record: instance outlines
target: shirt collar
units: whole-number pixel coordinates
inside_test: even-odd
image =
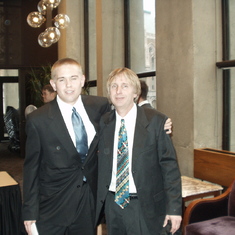
[[[72,108],[75,107],[77,111],[78,113],[79,111],[83,105],[81,97],[81,96],[80,94],[76,102],[72,107],[72,105],[65,102],[57,95],[57,101],[59,106],[65,110],[68,110],[66,111],[70,110],[72,113]]]
[[[145,100],[141,102],[137,105],[140,106],[141,106],[145,104],[149,104],[149,101],[147,100]]]
[[[137,112],[137,108],[136,104],[134,104],[130,111],[129,111],[125,117],[121,117],[117,112],[118,111],[114,111],[116,112],[116,116],[117,120],[119,120],[124,119],[126,123],[127,119],[129,122],[129,120],[133,120],[134,117],[135,119]]]

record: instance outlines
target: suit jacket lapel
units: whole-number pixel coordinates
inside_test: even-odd
[[[84,107],[87,113],[89,118],[93,125],[96,131],[97,134],[99,131],[99,122],[96,122],[94,118],[97,117],[97,113],[96,112],[93,108],[92,105],[88,104],[88,99],[91,99],[91,97],[85,95],[81,95],[82,101],[84,105]]]
[[[134,136],[133,147],[132,160],[132,164],[138,159],[139,153],[141,153],[144,146],[146,142],[147,135],[148,129],[147,131],[147,127],[149,123],[145,114],[144,109],[141,108],[137,106],[137,114],[135,130]]]
[[[98,143],[99,139],[98,135],[99,129],[99,123],[97,123],[94,119],[94,117],[97,117],[97,113],[94,110],[90,104],[88,104],[88,99],[91,99],[91,97],[85,95],[81,95],[82,101],[85,109],[89,118],[95,129],[96,133],[93,140],[90,145],[88,151],[88,155],[85,161],[86,162],[92,156],[94,151],[96,150]]]
[[[71,138],[65,123],[60,110],[57,102],[56,99],[52,101],[50,107],[49,106],[48,117],[53,120],[52,121],[50,127],[50,128],[54,130],[55,133],[57,133],[57,137],[63,146],[65,148],[66,148],[69,153],[71,153],[72,156],[76,156],[77,160],[81,158],[77,157],[78,154],[76,149]]]
[[[111,168],[112,170],[113,156],[113,151],[114,139],[115,127],[115,123],[116,119],[115,110],[112,110],[109,115],[106,115],[106,117],[104,120],[104,132],[103,134],[104,138],[103,140],[105,144],[104,143],[105,148],[104,150],[108,157],[107,161],[109,161],[109,165]]]

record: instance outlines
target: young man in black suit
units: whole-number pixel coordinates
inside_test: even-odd
[[[46,104],[28,115],[26,126],[27,139],[26,146],[26,154],[24,166],[23,197],[23,216],[25,227],[29,235],[31,235],[31,225],[36,222],[36,226],[40,235],[95,235],[95,202],[97,190],[97,151],[99,124],[100,117],[105,113],[110,110],[110,105],[107,99],[102,97],[80,95],[85,82],[85,78],[82,72],[81,65],[76,61],[70,58],[66,58],[57,61],[52,67],[50,84],[57,93],[57,98]],[[84,137],[79,141],[79,133],[74,130],[72,118],[73,112],[74,107],[82,119],[86,132],[83,128]],[[77,150],[77,146],[83,146]],[[81,127],[81,124],[75,127]]]
[[[104,209],[108,232],[109,235],[159,235],[169,222],[171,223],[170,233],[174,234],[179,229],[181,222],[181,209],[182,204],[181,189],[181,178],[174,148],[169,135],[164,131],[164,124],[167,119],[165,115],[154,109],[143,109],[135,104],[140,93],[140,85],[139,80],[135,73],[129,69],[125,68],[121,68],[113,71],[109,76],[107,83],[108,95],[115,109],[107,113],[101,118],[100,125],[100,135],[98,159],[98,183],[97,210],[96,221],[98,221],[102,209]]]

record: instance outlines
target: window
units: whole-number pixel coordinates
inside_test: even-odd
[[[235,26],[234,22],[235,12],[235,1],[231,0],[222,0],[223,22],[223,61],[216,63],[217,67],[223,69],[223,140],[222,147],[223,149],[235,152],[235,121],[234,123],[235,115],[235,56]]]
[[[155,0],[133,0],[113,1],[105,0],[100,3],[93,1],[84,1],[85,18],[84,20],[85,24],[84,28],[85,32],[85,50],[85,74],[88,79],[89,94],[97,94],[96,84],[97,74],[96,68],[101,65],[97,63],[101,61],[97,58],[97,48],[100,44],[102,48],[102,56],[103,72],[102,76],[105,78],[113,69],[124,66],[133,70],[141,78],[145,78],[154,97],[151,96],[150,99],[156,99],[156,85],[155,71],[156,67],[155,38]],[[97,46],[97,34],[101,32],[97,28],[95,16],[102,22],[102,39]],[[97,3],[102,9],[102,15],[99,10],[97,13]]]
[[[148,100],[153,107],[156,108],[156,79],[155,75],[156,65],[155,39],[155,0],[129,0],[130,8],[129,14],[130,24],[129,36],[130,38],[130,60],[128,64],[133,71],[135,71],[140,78],[145,80],[149,88],[148,96]]]

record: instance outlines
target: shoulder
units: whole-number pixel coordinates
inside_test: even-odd
[[[52,110],[57,108],[59,111],[59,109],[56,99],[50,102],[45,104],[29,114],[27,117],[27,121],[30,120],[37,120],[45,117],[48,116],[51,111]]]
[[[160,117],[166,116],[166,115],[159,111],[153,108],[148,108],[144,107],[146,108],[142,107],[144,108],[138,107],[138,110],[142,109],[144,113],[148,116],[162,116]]]
[[[144,104],[140,107],[146,108],[155,109],[149,104],[151,103],[147,103],[145,104]]]
[[[98,105],[105,105],[109,104],[108,99],[105,97],[98,96],[88,95],[81,95],[82,100],[84,104],[89,105],[89,104]]]
[[[138,107],[137,112],[140,113],[146,117],[149,122],[156,120],[159,121],[161,120],[164,121],[168,118],[166,115],[159,111],[153,108],[144,108]]]
[[[90,118],[94,118],[97,120],[105,113],[109,111],[110,111],[111,108],[110,103],[109,103],[107,98],[103,97],[86,95],[81,95],[82,101],[85,108]]]
[[[102,115],[100,122],[101,123],[105,124],[105,125],[110,123],[110,122],[114,121],[116,116],[115,114],[115,110],[113,109],[114,110],[109,110],[109,111]]]

